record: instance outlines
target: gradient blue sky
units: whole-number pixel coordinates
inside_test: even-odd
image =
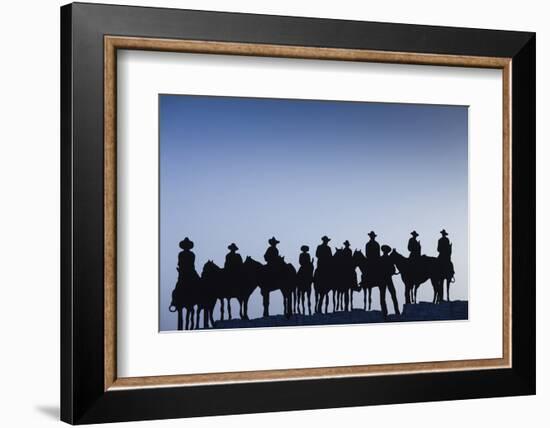
[[[222,266],[229,243],[236,242],[243,257],[249,255],[262,262],[268,239],[274,235],[281,241],[278,247],[284,258],[297,266],[300,245],[307,244],[313,254],[324,233],[333,239],[330,243],[333,248],[348,238],[353,248],[364,249],[369,230],[376,230],[380,244],[388,244],[407,256],[406,246],[412,230],[417,229],[424,254],[435,255],[440,229],[446,228],[452,243],[457,282],[452,285],[451,298],[468,299],[468,109],[464,106],[449,106],[328,101],[170,95],[159,95],[160,143],[160,330],[175,330],[177,317],[168,311],[171,293],[177,279],[178,242],[187,236],[195,242],[196,266],[198,273],[209,258]],[[249,303],[249,317],[261,317],[261,297],[257,289]],[[278,291],[271,295],[270,314],[281,313],[283,304]],[[432,300],[431,285],[425,284],[419,290],[420,300]],[[400,279],[394,277],[400,304],[404,302],[404,289]],[[379,308],[377,289],[373,293],[374,308]],[[362,304],[362,296],[355,293],[355,306]],[[234,315],[239,313],[236,301],[233,306]]]

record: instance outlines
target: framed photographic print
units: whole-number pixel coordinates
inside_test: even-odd
[[[62,420],[73,424],[535,394],[535,35],[531,33],[75,3],[61,8],[62,241],[61,346]]]

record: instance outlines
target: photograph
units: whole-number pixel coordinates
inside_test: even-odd
[[[159,297],[160,331],[314,326],[418,321],[459,321],[468,319],[469,282],[468,253],[469,234],[468,106],[190,95],[159,94]]]

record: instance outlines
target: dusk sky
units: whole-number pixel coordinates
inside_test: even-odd
[[[210,259],[222,267],[229,243],[236,242],[244,259],[248,255],[262,262],[271,235],[279,239],[279,252],[297,268],[300,245],[308,244],[313,255],[322,235],[328,235],[333,249],[349,239],[352,247],[364,250],[368,231],[375,230],[380,244],[387,244],[408,257],[407,242],[413,229],[418,232],[423,254],[435,256],[439,230],[446,228],[453,246],[456,282],[451,286],[451,299],[468,300],[468,107],[451,106],[171,95],[160,95],[160,330],[176,330],[176,315],[167,311],[177,276],[178,243],[187,236],[195,243],[196,268],[200,275],[203,264]],[[262,316],[261,296],[257,288],[249,303],[249,318]],[[283,313],[280,292],[272,292],[270,314]],[[419,288],[419,300],[432,301],[432,285],[426,283]],[[396,275],[394,280],[400,305],[404,303],[404,286]],[[378,290],[373,290],[373,309],[379,309]],[[362,295],[354,293],[355,307],[362,305]],[[233,313],[238,315],[238,305],[234,300]],[[388,308],[393,312],[388,294]],[[218,318],[218,304],[213,318]]]

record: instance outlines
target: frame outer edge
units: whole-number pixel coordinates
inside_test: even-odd
[[[518,289],[534,278],[534,226],[518,225],[528,236],[515,239],[519,232],[513,227],[514,245],[512,256],[515,263],[519,257],[522,273],[515,269],[513,295],[521,300],[512,306],[514,338],[513,369],[487,371],[485,384],[471,392],[466,386],[481,380],[478,372],[427,374],[433,383],[412,398],[405,392],[421,381],[418,375],[400,376],[381,383],[376,376],[367,385],[353,378],[330,381],[297,381],[291,389],[281,383],[253,384],[246,388],[238,385],[120,391],[101,392],[104,381],[103,365],[94,354],[104,353],[105,345],[97,339],[98,330],[103,328],[103,311],[98,317],[89,309],[97,309],[102,296],[96,299],[90,292],[90,280],[77,284],[79,265],[73,265],[72,256],[95,256],[97,240],[93,240],[91,249],[83,250],[76,239],[82,225],[74,224],[82,199],[79,190],[95,191],[95,184],[88,186],[71,175],[78,172],[76,164],[83,159],[79,151],[101,138],[92,125],[102,123],[98,116],[97,105],[103,94],[94,95],[101,89],[97,69],[99,36],[109,34],[175,37],[217,40],[256,43],[257,39],[277,43],[289,39],[292,43],[315,38],[321,23],[331,30],[319,43],[337,47],[350,44],[373,45],[375,50],[384,50],[383,44],[400,46],[398,33],[419,33],[442,34],[447,37],[443,42],[424,40],[419,51],[438,53],[451,51],[460,55],[469,52],[493,53],[498,57],[513,57],[512,110],[524,118],[512,117],[514,141],[512,147],[513,167],[519,167],[528,177],[519,181],[516,168],[511,199],[528,204],[517,207],[523,213],[512,212],[513,221],[534,221],[534,189],[524,188],[534,183],[534,116],[535,88],[535,54],[533,33],[353,22],[346,23],[329,20],[284,17],[223,13],[205,12],[90,4],[75,4],[62,7],[61,15],[61,187],[62,191],[61,210],[62,221],[61,236],[61,318],[62,326],[61,349],[61,380],[62,420],[71,423],[83,423],[120,421],[320,408],[532,394],[535,390],[535,361],[534,310],[534,285],[525,290]],[[393,32],[391,38],[358,43],[356,33],[362,25],[378,28],[381,33]],[[246,406],[234,394],[249,396],[258,392],[269,393],[278,400],[270,404],[260,400]],[[231,21],[247,25],[204,29],[206,19],[224,23]],[[369,394],[375,385],[396,392],[383,400]],[[83,123],[81,101],[89,101],[88,122]],[[274,33],[273,26],[279,23],[288,25],[289,31],[283,34]],[[228,399],[213,406],[204,400],[208,396]],[[518,147],[518,124],[527,134]],[[343,34],[338,31],[342,25],[354,26],[353,31]],[[455,388],[435,390],[454,381]],[[79,114],[73,124],[73,111],[76,105]],[[81,292],[92,298],[86,305]],[[478,42],[481,35],[487,35],[488,41]],[[518,99],[517,94],[524,90],[529,93]],[[267,25],[257,30],[258,20]],[[529,194],[518,198],[522,188]],[[92,221],[93,230],[99,230],[97,222]],[[516,341],[518,332],[526,336]],[[92,63],[92,70],[83,67]],[[449,43],[457,39],[458,46]],[[64,226],[63,219],[72,223]]]
[[[512,256],[514,263],[512,274],[513,288],[512,308],[513,342],[513,369],[518,379],[523,394],[536,394],[536,388],[536,33],[531,33],[530,38],[512,59],[512,109],[515,114],[512,117],[512,169],[515,178],[512,183],[513,206],[517,207],[512,213],[512,237],[514,244],[512,248]]]
[[[73,148],[72,133],[73,85],[72,64],[73,60],[72,25],[72,4],[60,7],[60,21],[61,25],[60,38],[60,136],[60,163],[61,167],[60,178],[61,193],[60,202],[60,228],[61,232],[60,245],[60,286],[61,290],[60,313],[61,333],[60,342],[60,420],[69,423],[74,423],[74,399],[73,328],[73,252],[72,240],[73,236],[73,225],[72,196],[73,186],[72,175],[73,171],[72,152]]]

